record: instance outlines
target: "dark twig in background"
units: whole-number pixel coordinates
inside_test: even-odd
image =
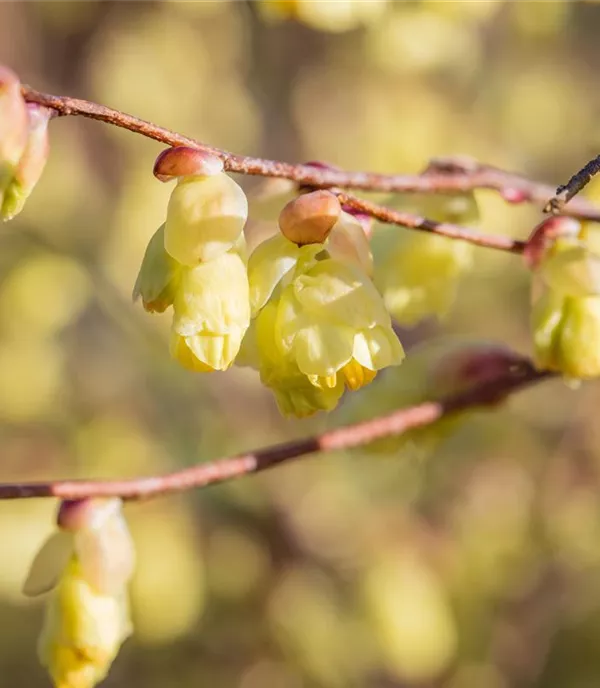
[[[549,213],[560,214],[565,212],[565,204],[569,202],[572,198],[582,190],[600,170],[600,155],[585,164],[583,168],[573,175],[567,183],[558,187],[554,196],[547,203],[544,210]]]

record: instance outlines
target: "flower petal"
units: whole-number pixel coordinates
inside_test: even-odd
[[[145,309],[151,312],[163,312],[168,306],[172,304],[180,271],[180,266],[166,251],[164,247],[164,225],[162,225],[151,238],[146,250],[134,288],[132,296],[135,302],[141,295]]]
[[[351,264],[332,259],[328,259],[319,262],[305,274],[294,279],[294,293],[303,309],[314,318],[330,323],[334,322],[356,328],[367,328],[377,324],[386,323],[390,320],[380,295],[373,284],[362,270]]]
[[[600,295],[600,256],[593,254],[585,245],[578,245],[553,253],[542,261],[540,271],[544,280],[549,287],[565,295],[581,297]]]
[[[371,277],[373,273],[373,258],[369,241],[359,220],[346,212],[342,212],[338,221],[329,235],[326,247],[333,258],[342,262],[350,262],[360,268],[367,275]]]
[[[113,594],[121,589],[131,577],[135,564],[135,555],[133,542],[121,513],[112,516],[98,529],[88,528],[75,533],[75,551],[80,563],[82,574],[86,581],[97,591],[104,594]]]
[[[73,535],[63,531],[59,531],[52,534],[43,545],[33,560],[23,587],[24,596],[33,597],[43,594],[54,588],[67,564],[74,552]]]
[[[297,364],[301,372],[307,375],[317,375],[321,377],[326,377],[334,374],[352,358],[353,341],[354,337],[351,328],[327,325],[313,325],[299,331],[294,341],[294,351]]]
[[[248,281],[244,262],[237,253],[228,252],[216,259],[192,268],[184,269],[175,295],[173,328],[176,333],[183,336],[191,336],[199,333],[222,334],[248,327],[250,319],[249,292]]]
[[[373,370],[379,370],[391,365],[398,365],[405,358],[404,350],[398,338],[392,329],[379,326],[356,334],[353,347],[353,358],[364,367]]]
[[[569,297],[565,300],[562,320],[559,329],[560,333],[555,351],[559,364],[559,370],[565,375],[574,379],[588,379],[600,376],[600,298],[596,297],[579,298]]]
[[[184,265],[193,266],[199,262],[213,260],[233,247],[241,234],[248,215],[247,199],[241,187],[227,175],[223,173],[212,176],[195,176],[183,177],[174,189],[169,202],[165,227],[165,248],[170,255]]]
[[[278,233],[277,235],[261,243],[252,253],[248,262],[248,276],[252,316],[254,317],[265,304],[282,278],[295,267],[300,249],[293,243]]]

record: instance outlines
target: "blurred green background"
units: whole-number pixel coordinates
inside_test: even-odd
[[[595,418],[600,398],[596,384],[573,391],[556,381],[518,395],[499,411],[476,413],[431,451],[428,437],[389,453],[373,450],[315,457],[226,485],[127,507],[140,561],[132,591],[136,634],[124,646],[105,685],[109,687],[316,688],[446,686],[450,688],[597,687],[600,679],[600,427]],[[286,19],[284,3],[211,2],[0,2],[0,59],[36,89],[97,100],[233,151],[296,161],[321,159],[347,168],[418,173],[432,156],[462,153],[557,184],[599,152],[600,8],[573,2],[300,2],[297,19]],[[19,219],[2,227],[0,262],[0,434],[2,481],[73,476],[125,477],[169,471],[195,462],[301,435],[402,403],[414,382],[408,363],[328,416],[300,422],[284,421],[252,371],[236,368],[222,375],[192,376],[170,361],[167,350],[168,317],[149,316],[129,301],[146,242],[164,217],[170,186],[157,183],[150,171],[160,147],[149,140],[84,119],[67,118],[51,123],[51,155],[45,174]],[[48,686],[34,655],[42,605],[24,600],[19,589],[33,554],[51,528],[54,504],[48,501],[0,502],[0,686]],[[452,315],[441,327],[427,322],[402,337],[406,349],[441,333],[497,338],[528,354],[528,274],[517,257],[477,249],[476,269],[464,280]],[[478,192],[483,229],[525,238],[540,216],[539,208],[507,206],[493,193]]]

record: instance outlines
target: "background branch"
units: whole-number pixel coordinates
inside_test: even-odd
[[[128,500],[145,498],[202,487],[230,480],[273,467],[296,458],[319,452],[357,447],[388,436],[400,435],[412,429],[428,426],[442,418],[465,410],[498,403],[508,395],[522,388],[552,376],[551,373],[536,370],[530,362],[525,360],[504,373],[463,393],[401,409],[386,415],[302,439],[275,445],[252,452],[200,464],[167,475],[110,481],[66,480],[44,482],[0,484],[0,499],[19,499],[41,497],[55,497],[65,499],[77,499],[89,497],[117,496]]]
[[[558,187],[555,194],[548,202],[544,209],[545,212],[550,212],[554,214],[564,214],[564,206],[577,194],[583,189],[600,170],[600,156],[591,160],[580,170],[571,177],[567,183]]]
[[[452,158],[435,160],[424,175],[386,175],[367,172],[351,172],[302,164],[295,164],[234,154],[208,145],[160,126],[114,109],[85,100],[42,93],[24,85],[21,91],[26,101],[46,106],[54,110],[58,116],[84,116],[126,129],[171,146],[184,145],[198,147],[218,155],[222,158],[226,170],[241,174],[285,178],[306,186],[352,188],[370,191],[391,192],[464,192],[476,189],[489,189],[497,191],[510,202],[529,202],[538,203],[543,207],[554,194],[554,188],[548,185],[532,181],[518,175],[462,158]],[[576,199],[563,213],[578,218],[600,221],[600,211],[584,199]]]

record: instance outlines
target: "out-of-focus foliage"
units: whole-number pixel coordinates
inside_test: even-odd
[[[368,450],[319,457],[195,494],[127,507],[139,560],[132,591],[132,617],[137,630],[115,662],[106,686],[280,688],[357,686],[552,687],[596,685],[599,671],[600,545],[598,390],[591,384],[574,394],[553,381],[490,413],[476,413],[423,458],[405,450],[388,457]],[[558,184],[596,152],[599,136],[600,11],[593,4],[566,2],[368,2],[368,18],[357,4],[337,20],[324,15],[351,3],[297,2],[269,22],[258,3],[208,2],[107,3],[0,3],[0,60],[37,88],[99,100],[234,151],[294,160],[324,160],[347,168],[416,173],[434,156],[461,153]],[[169,317],[147,318],[129,302],[135,276],[150,237],[163,220],[171,190],[151,177],[157,146],[129,133],[73,117],[50,122],[51,152],[44,175],[19,217],[3,230],[0,260],[0,423],[3,481],[59,476],[128,476],[157,473],[342,422],[344,405],[328,419],[283,421],[253,370],[235,368],[216,377],[189,374],[166,357]],[[410,349],[433,335],[457,334],[497,339],[529,354],[529,276],[517,257],[478,250],[444,325],[426,321],[401,336],[408,355],[406,373],[380,387],[390,409],[411,385]],[[43,670],[31,660],[43,609],[24,600],[18,590],[33,554],[51,528],[52,504],[1,502],[0,507],[0,674],[14,685],[47,686]],[[482,230],[526,237],[539,218],[539,208],[507,205],[492,192],[476,192]],[[350,410],[364,419],[375,413],[365,391],[364,408]]]
[[[384,297],[386,307],[400,325],[412,326],[428,316],[445,317],[453,306],[461,276],[472,267],[474,250],[472,245],[432,234],[412,232],[397,232],[394,226],[378,227],[372,240],[375,257],[375,281]],[[480,220],[474,193],[465,194],[429,196],[419,194],[405,197],[395,203],[404,209],[438,222],[447,222],[469,226]]]

